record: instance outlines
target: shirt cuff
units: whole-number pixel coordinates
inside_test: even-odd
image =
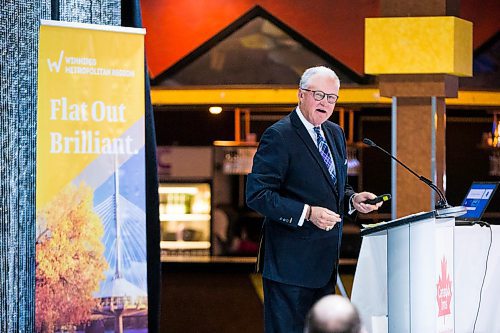
[[[305,217],[307,212],[309,208],[309,206],[310,205],[304,204],[304,208],[298,223],[298,226],[302,226],[305,220]]]
[[[349,199],[349,209],[348,214],[351,215],[355,210],[356,212],[356,210],[353,205],[353,199],[357,194],[356,192],[354,195],[353,193]]]

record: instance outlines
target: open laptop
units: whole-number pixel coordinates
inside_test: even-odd
[[[467,213],[461,216],[456,219],[456,225],[470,225],[476,221],[480,221],[484,213],[494,194],[500,183],[500,182],[473,182],[466,195],[462,202],[462,206],[463,206],[467,209]]]

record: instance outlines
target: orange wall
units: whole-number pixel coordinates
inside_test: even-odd
[[[497,32],[500,30],[500,1],[496,0],[461,0],[461,6],[460,17],[469,21],[473,22],[473,39],[474,49],[480,46]]]
[[[363,74],[364,32],[364,17],[378,17],[378,0],[323,0],[307,1],[299,0],[182,0],[178,1],[166,0],[141,0],[143,23],[147,30],[146,41],[146,49],[150,72],[153,78],[164,71],[219,32],[257,4],[297,31],[338,60],[360,74]],[[479,46],[500,29],[500,0],[483,0],[479,2],[474,0],[461,0],[461,17],[474,22],[474,47]]]

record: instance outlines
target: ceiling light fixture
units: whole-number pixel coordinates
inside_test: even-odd
[[[220,114],[222,111],[222,107],[218,106],[212,106],[209,108],[209,112],[212,114]]]

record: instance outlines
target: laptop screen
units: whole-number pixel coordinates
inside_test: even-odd
[[[473,182],[467,194],[462,203],[462,206],[466,207],[467,211],[465,215],[460,216],[460,219],[471,220],[479,220],[482,216],[485,211],[499,184],[498,182]]]

